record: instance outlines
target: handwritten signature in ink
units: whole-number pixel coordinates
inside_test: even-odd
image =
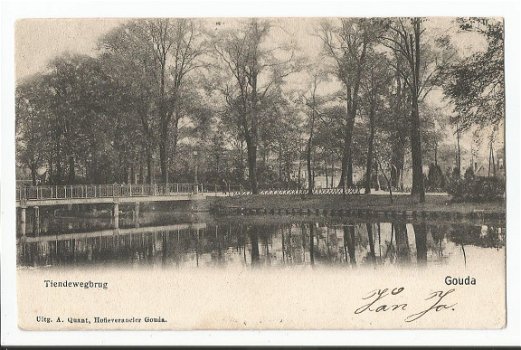
[[[396,287],[394,288],[390,288],[376,289],[369,292],[366,296],[362,298],[366,303],[355,310],[354,313],[359,314],[372,312],[376,313],[387,312],[398,312],[409,311],[409,309],[415,309],[416,307],[411,306],[407,303],[398,303],[394,301],[398,295],[405,292],[405,287]],[[412,322],[421,318],[430,313],[434,313],[441,312],[445,310],[450,310],[454,311],[454,307],[458,304],[446,302],[451,294],[455,292],[454,288],[451,289],[435,291],[431,293],[424,299],[427,303],[427,307],[422,307],[421,311],[412,313],[406,316],[404,320],[406,322]]]

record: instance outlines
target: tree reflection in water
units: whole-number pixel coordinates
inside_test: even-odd
[[[405,223],[397,223],[393,225],[396,245],[395,254],[395,261],[400,264],[406,264],[410,263],[410,250],[408,236],[407,228]]]
[[[347,251],[349,256],[349,260],[352,266],[356,266],[355,242],[355,228],[353,224],[343,225],[344,241],[344,247],[347,247]],[[345,260],[347,261],[347,256]]]
[[[257,227],[255,226],[247,226],[247,231],[249,235],[250,240],[251,254],[251,264],[254,266],[259,264],[260,258],[260,254],[259,250],[258,241]]]
[[[310,264],[313,265],[315,264],[314,253],[314,223],[309,223],[309,248],[310,260]]]
[[[98,237],[94,231],[91,237],[76,238],[71,234],[63,240],[60,235],[32,237],[18,242],[17,253],[19,265],[24,266],[137,265],[157,265],[165,267],[204,267],[253,266],[258,267],[308,265],[347,266],[354,269],[368,264],[376,267],[385,265],[422,266],[432,264],[451,264],[462,263],[471,251],[461,248],[471,246],[484,250],[504,248],[505,236],[504,226],[493,222],[481,225],[461,223],[436,223],[395,221],[371,222],[355,222],[347,220],[332,220],[271,223],[257,223],[222,219],[218,223],[208,224],[202,228],[188,228],[174,230],[162,229],[155,232],[149,226],[147,232],[142,225],[135,234],[103,234]]]
[[[416,256],[418,264],[427,264],[427,244],[426,227],[425,223],[419,223],[413,225],[414,229],[414,233],[416,245]]]
[[[366,228],[368,239],[369,246],[369,250],[367,258],[368,263],[373,264],[376,262],[376,257],[375,253],[374,240],[372,227],[373,223],[366,223]]]

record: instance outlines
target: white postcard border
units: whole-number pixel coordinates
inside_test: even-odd
[[[521,223],[519,215],[521,209],[520,184],[515,182],[521,175],[519,150],[521,145],[514,132],[521,130],[520,107],[520,5],[518,1],[473,1],[469,0],[435,1],[384,1],[380,0],[350,1],[255,0],[241,1],[236,0],[222,1],[215,0],[169,1],[164,0],[142,1],[67,1],[61,0],[49,1],[27,0],[23,1],[3,1],[1,9],[1,142],[0,146],[1,158],[0,182],[1,188],[1,295],[2,345],[139,345],[186,345],[193,344],[210,345],[239,344],[262,345],[344,345],[348,344],[365,345],[520,345],[520,319]],[[483,330],[363,331],[111,331],[60,331],[46,332],[22,331],[17,326],[16,295],[15,204],[14,130],[14,23],[17,18],[74,17],[160,17],[167,17],[300,16],[310,17],[333,16],[501,16],[505,18],[506,88],[506,119],[507,199],[507,328],[500,330]]]

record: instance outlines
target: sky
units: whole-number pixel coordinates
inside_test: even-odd
[[[98,38],[124,21],[123,19],[24,19],[16,21],[15,57],[16,73],[16,77],[18,81],[30,75],[43,71],[50,60],[59,55],[66,52],[86,54],[93,54],[96,49]]]
[[[48,62],[53,58],[65,52],[87,54],[95,54],[98,39],[113,28],[125,22],[127,19],[103,18],[96,19],[22,19],[17,21],[16,26],[15,55],[17,80],[44,70]],[[285,18],[276,20],[272,36],[276,41],[278,37],[285,41],[290,37],[296,39],[298,45],[308,52],[318,53],[321,48],[320,39],[314,35],[314,29],[320,22],[320,18]],[[469,34],[456,33],[453,18],[447,17],[430,18],[426,25],[430,33],[453,33],[453,42],[463,52],[471,52],[483,46],[483,42]],[[211,25],[215,22],[233,23],[232,19],[227,18],[223,19],[207,19]]]

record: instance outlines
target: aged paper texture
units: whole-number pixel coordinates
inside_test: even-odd
[[[375,18],[295,18],[20,19],[16,24],[16,227],[18,326],[25,330],[57,330],[382,329],[500,329],[506,326],[506,167],[505,152],[504,27],[502,18],[411,17]]]

